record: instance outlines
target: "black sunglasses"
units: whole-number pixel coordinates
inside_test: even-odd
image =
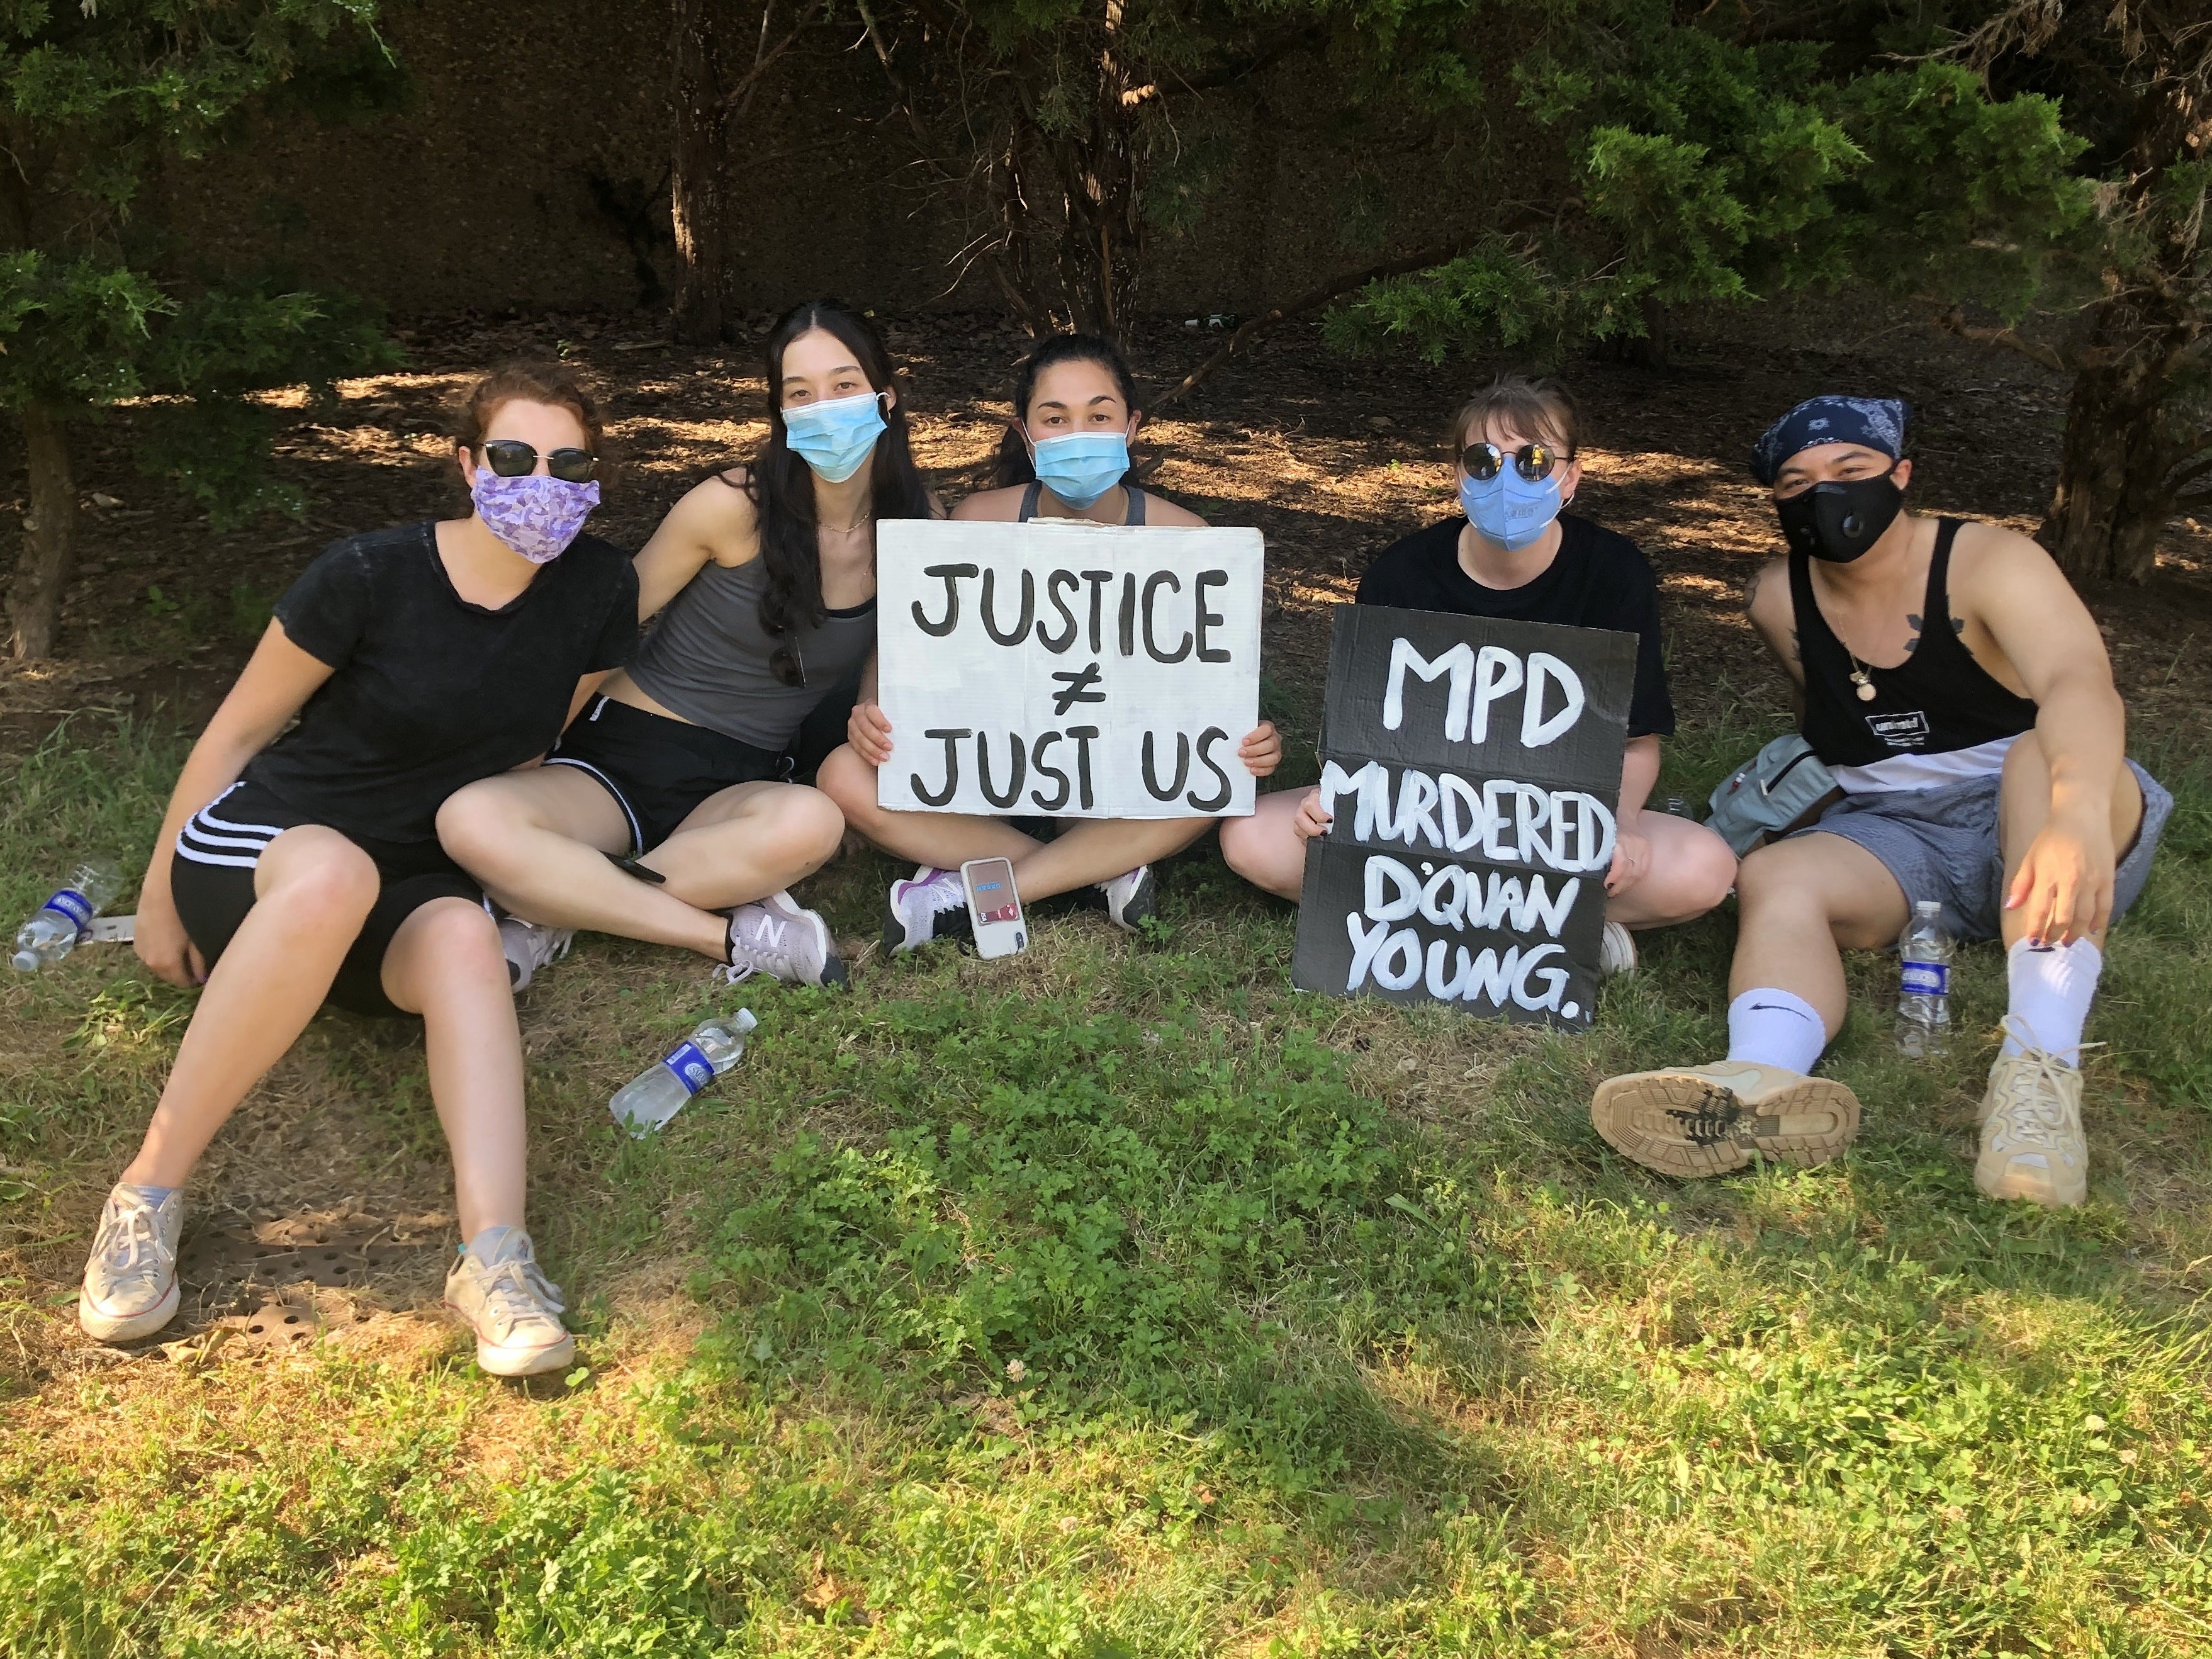
[[[1534,482],[1547,477],[1556,464],[1573,459],[1571,455],[1561,456],[1550,446],[1535,441],[1523,445],[1511,455],[1518,472],[1524,480]],[[1470,477],[1482,483],[1497,478],[1506,459],[1506,453],[1486,441],[1468,444],[1461,453],[1461,465]]]
[[[495,476],[515,478],[533,472],[540,454],[530,443],[514,440],[488,441],[481,445],[482,453]],[[563,447],[549,452],[544,457],[550,476],[565,481],[580,483],[590,480],[596,472],[599,458],[587,450]]]

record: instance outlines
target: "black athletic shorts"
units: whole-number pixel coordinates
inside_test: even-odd
[[[652,713],[600,695],[565,731],[544,764],[573,766],[596,779],[611,795],[627,819],[631,842],[627,855],[636,857],[661,844],[702,800],[725,788],[751,781],[789,780],[789,759],[700,726]]]
[[[240,781],[189,820],[176,842],[171,875],[172,896],[187,933],[210,970],[255,902],[255,869],[261,854],[281,831],[318,821],[289,807],[258,785]],[[356,1013],[378,1017],[409,1017],[386,997],[380,978],[384,957],[400,927],[414,911],[439,898],[459,897],[479,905],[484,902],[481,888],[447,857],[437,843],[394,843],[349,836],[374,862],[381,883],[378,896],[337,971],[326,1000]]]

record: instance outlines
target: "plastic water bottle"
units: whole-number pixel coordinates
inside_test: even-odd
[[[94,860],[77,866],[66,882],[18,932],[11,963],[15,970],[29,973],[52,965],[68,955],[90,927],[93,921],[121,889],[120,873],[112,864]]]
[[[1899,942],[1901,973],[1896,1024],[1897,1046],[1900,1053],[1912,1059],[1934,1058],[1948,1052],[1950,1027],[1949,976],[1955,951],[1954,942],[1942,923],[1940,902],[1927,900],[1916,904],[1914,916]]]
[[[635,1137],[644,1137],[668,1122],[689,1099],[738,1062],[743,1052],[745,1038],[758,1023],[750,1010],[740,1008],[733,1017],[705,1020],[667,1055],[618,1091],[609,1102],[612,1116]]]

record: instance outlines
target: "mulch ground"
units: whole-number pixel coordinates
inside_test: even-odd
[[[229,682],[276,593],[332,537],[455,508],[445,428],[447,402],[476,373],[508,356],[560,354],[603,384],[626,466],[593,527],[626,546],[640,544],[672,500],[709,469],[744,455],[766,429],[757,343],[769,319],[750,318],[749,340],[712,352],[672,348],[647,317],[555,316],[429,320],[400,331],[413,360],[408,371],[345,383],[337,408],[315,410],[296,398],[273,467],[310,495],[308,516],[223,534],[134,466],[129,412],[82,428],[77,466],[85,502],[80,556],[55,660],[0,665],[0,763],[25,751],[70,711],[120,707],[201,722]],[[1915,407],[1917,504],[2034,529],[2056,471],[2065,385],[2027,362],[1921,331],[1875,307],[1831,301],[1729,314],[1684,329],[1664,369],[1591,360],[1569,366],[1591,428],[1583,510],[1638,538],[1661,572],[1668,604],[1675,695],[1686,725],[1729,708],[1778,714],[1785,688],[1742,623],[1743,579],[1779,546],[1771,510],[1743,465],[1751,441],[1775,414],[1814,391],[1846,389],[1905,395]],[[1392,538],[1449,510],[1442,434],[1452,407],[1498,363],[1331,354],[1311,329],[1287,329],[1147,430],[1154,484],[1218,522],[1257,524],[1268,544],[1267,673],[1294,708],[1317,709],[1332,603],[1349,597],[1367,561]],[[2142,741],[2196,751],[2212,733],[2212,704],[2203,691],[2212,640],[2212,525],[2173,526],[2152,584],[2090,592]],[[909,373],[918,458],[948,498],[972,488],[996,445],[1008,382],[1027,337],[990,316],[933,315],[886,320]],[[1133,350],[1141,379],[1170,386],[1217,340],[1164,320],[1144,327]],[[22,512],[20,457],[0,479],[0,546]]]

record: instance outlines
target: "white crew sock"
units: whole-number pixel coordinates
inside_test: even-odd
[[[2018,1055],[2027,1047],[2013,1033],[2016,1026],[2025,1026],[2036,1046],[2070,1065],[2079,1065],[2078,1048],[2101,969],[2102,957],[2099,946],[2084,939],[2069,945],[2037,948],[2023,939],[2008,951],[2008,1013],[2012,1018],[2001,1051],[2005,1056]]]
[[[1827,1042],[1823,1018],[1810,1004],[1790,992],[1776,988],[1753,988],[1733,999],[1728,1012],[1729,1038],[1729,1060],[1778,1067],[1801,1073],[1811,1073]]]

